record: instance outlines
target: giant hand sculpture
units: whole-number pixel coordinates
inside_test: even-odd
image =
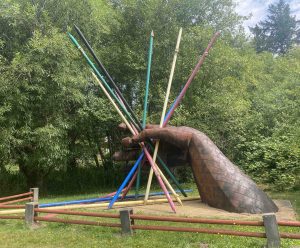
[[[147,125],[146,129],[139,134],[130,138],[128,137],[122,140],[122,144],[127,147],[132,147],[139,142],[149,138],[154,140],[159,139],[161,143],[161,153],[162,157],[167,158],[168,163],[172,160],[172,163],[181,163],[184,161],[191,165],[194,177],[202,202],[206,203],[210,206],[232,212],[243,213],[256,213],[277,212],[278,208],[270,198],[263,191],[259,189],[255,183],[227,158],[209,138],[203,133],[195,129],[188,127],[173,127],[169,126],[164,128],[160,128],[155,125]],[[135,150],[131,149],[130,151],[122,151],[114,154],[114,159],[119,160],[129,160],[133,158],[135,154]]]

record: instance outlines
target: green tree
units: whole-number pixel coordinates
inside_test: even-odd
[[[279,0],[279,2],[275,4],[271,4],[268,9],[269,14],[266,20],[259,22],[259,24],[254,27],[250,29],[254,36],[254,41],[257,52],[269,51],[275,54],[285,54],[291,47],[295,43],[299,43],[300,41],[299,34],[300,36],[300,31],[297,26],[299,23],[294,16],[291,15],[289,4],[283,0]]]
[[[246,129],[248,133],[245,140],[236,145],[239,151],[238,161],[240,165],[259,182],[275,186],[277,190],[291,189],[299,183],[300,139],[299,118],[300,114],[298,106],[300,97],[299,76],[300,69],[299,48],[294,48],[284,56],[275,58],[269,54],[262,54],[257,57],[255,72],[254,76],[255,80],[250,92],[251,108],[251,115],[247,122]]]
[[[220,30],[225,34],[229,34],[229,30],[237,30],[242,18],[236,14],[234,9],[235,5],[233,1],[229,0],[200,1],[158,0],[143,1],[141,0],[127,0],[123,1],[115,0],[111,0],[118,14],[119,26],[112,30],[112,34],[108,43],[110,48],[106,49],[107,56],[105,55],[108,66],[118,82],[123,86],[124,93],[129,101],[134,104],[137,111],[141,111],[141,107],[143,104],[143,99],[146,69],[148,45],[148,41],[151,30],[154,30],[154,49],[150,87],[152,87],[151,92],[163,92],[159,90],[164,90],[167,80],[179,27],[184,28],[181,46],[186,45],[190,42],[195,42],[192,47],[186,49],[187,53],[181,52],[179,59],[184,61],[184,69],[178,69],[174,83],[174,91],[178,92],[199,54],[207,44],[206,43],[214,31]],[[156,107],[162,104],[156,100],[150,95],[150,113],[156,113],[161,109]],[[202,37],[192,35],[196,32],[201,33]]]
[[[217,144],[227,156],[259,182],[272,184],[279,188],[292,188],[296,183],[300,157],[299,152],[300,137],[299,122],[299,48],[290,49],[286,55],[277,57],[268,52],[257,54],[239,30],[241,18],[234,12],[234,2],[230,0],[199,1],[159,0],[142,1],[138,0],[88,0],[84,1],[34,0],[0,0],[0,170],[2,175],[9,164],[17,164],[30,186],[41,184],[48,174],[62,175],[63,170],[79,178],[81,168],[89,168],[91,164],[102,172],[104,183],[111,183],[121,171],[119,164],[111,164],[108,157],[119,144],[120,136],[116,130],[117,121],[106,99],[94,84],[86,63],[68,39],[65,32],[72,31],[73,23],[78,24],[138,115],[141,116],[145,83],[148,43],[150,32],[154,29],[155,37],[150,89],[149,121],[158,123],[179,27],[184,28],[170,99],[170,105],[186,81],[213,33],[221,28],[222,35],[214,46],[205,62],[171,121],[172,125],[187,125],[206,132]]]
[[[0,44],[1,52],[0,68],[1,72],[0,105],[1,138],[0,144],[1,166],[10,163],[18,164],[21,173],[25,176],[29,186],[37,185],[42,186],[44,179],[54,170],[77,168],[80,163],[88,164],[96,158],[105,136],[106,132],[112,121],[112,113],[107,108],[107,101],[103,99],[97,87],[93,85],[90,73],[76,50],[72,45],[64,31],[69,30],[71,25],[75,22],[85,28],[88,32],[92,33],[94,28],[104,29],[106,21],[106,15],[93,7],[100,3],[78,3],[74,1],[25,1],[12,0],[0,2],[1,11],[0,15],[1,29],[1,40]],[[105,11],[109,14],[109,6],[102,2]],[[107,34],[110,29],[106,29],[100,33]],[[95,36],[95,41],[100,39]],[[103,21],[98,18],[103,17]]]

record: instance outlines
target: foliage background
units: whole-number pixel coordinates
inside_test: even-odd
[[[235,164],[244,170],[257,182],[279,190],[299,188],[300,156],[300,47],[294,45],[283,55],[278,56],[268,52],[257,53],[253,42],[245,34],[241,24],[243,18],[235,13],[233,0],[197,0],[181,1],[149,0],[102,0],[68,1],[48,0],[2,0],[0,6],[0,191],[5,192],[38,185],[47,191],[55,191],[62,188],[69,191],[88,190],[92,187],[106,187],[118,185],[130,165],[112,162],[111,156],[120,146],[121,135],[115,127],[120,120],[92,79],[86,64],[68,39],[66,32],[74,33],[73,23],[80,27],[138,115],[141,117],[145,82],[148,41],[151,30],[155,31],[154,53],[152,67],[149,112],[149,121],[158,123],[177,35],[179,27],[183,27],[184,31],[171,96],[170,104],[174,100],[215,30],[221,30],[222,34],[171,121],[172,125],[187,125],[205,132]],[[181,171],[181,180],[189,180],[189,175]]]

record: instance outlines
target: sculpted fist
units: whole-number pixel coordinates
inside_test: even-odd
[[[152,135],[152,130],[158,130],[159,132],[163,129],[159,129],[159,125],[155,125],[147,124],[145,130],[138,135],[133,137],[127,137],[123,139],[121,143],[124,148],[122,151],[115,152],[113,159],[119,161],[127,161],[136,160],[139,155],[141,150],[139,144],[138,146],[139,141],[143,141],[151,139],[154,141],[159,139]],[[187,148],[181,148],[177,145],[173,145],[173,144],[167,141],[167,139],[160,139],[159,153],[159,155],[170,167],[182,165],[186,165],[188,163],[187,158]],[[122,131],[127,131],[127,126],[123,123],[119,125],[119,129],[124,130]]]
[[[137,135],[130,138],[128,137],[122,140],[122,144],[131,150],[114,153],[114,159],[119,160],[132,160],[136,155],[136,145],[140,142],[149,139],[156,140],[160,140],[161,145],[159,150],[162,157],[169,164],[171,160],[174,165],[187,163],[191,166],[196,184],[202,201],[213,207],[228,211],[240,213],[244,212],[249,213],[256,213],[277,212],[278,208],[270,198],[261,190],[257,186],[254,182],[229,160],[205,134],[195,129],[187,127],[170,127],[160,128],[155,125],[148,125],[144,131]]]

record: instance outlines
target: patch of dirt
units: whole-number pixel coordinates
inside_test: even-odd
[[[135,213],[142,213],[154,215],[173,215],[189,217],[215,218],[226,219],[241,219],[262,220],[262,214],[235,213],[229,212],[211,207],[206,204],[202,203],[201,200],[195,200],[191,201],[183,201],[183,207],[176,203],[176,214],[172,212],[170,208],[168,203],[162,203],[150,205],[143,205],[131,207]],[[296,214],[289,200],[274,200],[275,204],[278,206],[279,210],[276,214],[277,220],[283,220],[292,221],[296,220]],[[114,209],[120,209],[119,207]]]

